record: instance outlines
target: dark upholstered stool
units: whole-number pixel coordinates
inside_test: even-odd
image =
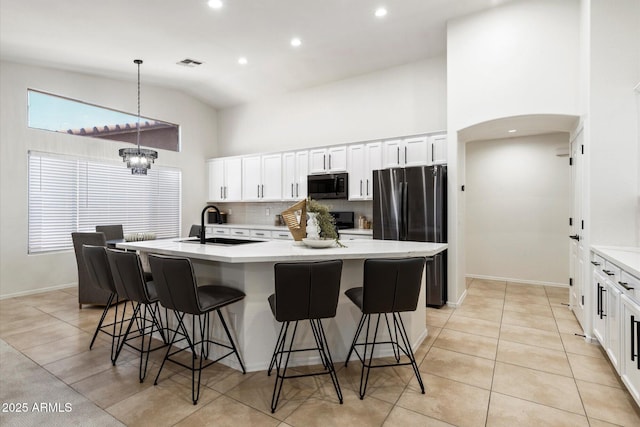
[[[342,267],[342,259],[334,261],[290,263],[280,263],[275,265],[275,294],[270,295],[268,300],[275,319],[282,324],[268,371],[269,376],[275,365],[276,371],[276,380],[272,397],[271,412],[275,412],[285,378],[291,378],[328,374],[331,378],[341,405],[343,398],[323,327],[321,319],[335,317],[338,302]],[[308,374],[288,375],[286,373],[291,353],[318,350],[324,369],[323,371]],[[309,320],[316,344],[314,348],[294,349],[293,345],[299,320]],[[290,324],[294,323],[288,346],[287,341]],[[286,353],[284,364],[282,359]]]
[[[174,311],[178,324],[172,335],[170,344],[154,383],[156,384],[166,361],[170,361],[191,370],[192,374],[192,399],[195,406],[199,398],[201,371],[216,362],[228,356],[235,354],[243,373],[247,373],[220,309],[228,305],[241,300],[246,296],[242,291],[225,286],[218,286],[210,285],[198,286],[191,262],[188,258],[172,257],[150,254],[149,261],[160,303],[165,307]],[[186,314],[194,315],[190,343],[193,354],[191,366],[186,365],[178,360],[171,357],[190,348],[184,348],[172,351],[171,347],[175,342],[180,330],[188,337],[189,333],[184,321]],[[229,343],[224,343],[210,339],[210,328],[209,315],[213,310],[217,313],[228,339]],[[209,357],[210,343],[231,350],[218,358],[203,365],[203,360]],[[197,387],[195,379],[196,371],[198,375]],[[196,358],[200,359],[196,367]]]
[[[124,238],[123,227],[120,223],[115,225],[99,225],[95,227],[96,232],[101,232],[105,234],[106,240],[116,240]]]
[[[106,238],[103,232],[75,232],[71,233],[76,259],[78,274],[78,300],[80,310],[83,304],[107,305],[107,309],[113,300],[111,291],[100,288],[91,278],[87,269],[82,250],[82,245],[106,246]]]
[[[127,302],[122,306],[120,316],[118,315],[119,309],[119,299],[118,292],[115,286],[112,275],[106,252],[106,247],[100,246],[83,245],[82,251],[87,270],[91,279],[97,286],[106,291],[110,292],[110,297],[90,343],[90,349],[91,349],[99,332],[103,332],[111,337],[111,359],[113,366],[116,363],[120,341],[124,336],[123,325],[128,320],[126,317]],[[112,323],[104,324],[110,305],[110,304],[115,301],[114,315]]]
[[[149,353],[164,347],[169,343],[159,310],[157,291],[153,282],[145,280],[145,276],[140,259],[137,253],[132,251],[128,252],[119,250],[107,249],[106,251],[114,282],[118,295],[134,303],[134,311],[119,346],[117,350],[116,360],[125,344],[140,352],[139,379],[142,383],[146,375]],[[154,330],[158,332],[163,340],[162,344],[151,347]],[[132,341],[140,342],[138,346],[131,344]],[[135,328],[132,334],[132,328],[135,324]],[[145,348],[145,339],[148,340]]]
[[[394,259],[365,259],[364,270],[363,287],[351,288],[344,293],[361,310],[362,315],[351,346],[345,362],[346,367],[351,355],[354,351],[362,363],[360,387],[360,399],[364,397],[371,368],[405,365],[411,365],[424,395],[425,390],[400,313],[416,310],[426,258],[418,258]],[[396,363],[373,365],[373,357],[375,346],[381,344],[391,344]],[[383,313],[390,341],[376,341],[380,324],[380,318]],[[377,314],[373,335],[370,339],[371,314]],[[358,344],[358,339],[362,332],[366,322],[365,342]],[[389,322],[388,314],[392,314],[393,324],[393,334]],[[362,355],[357,351],[359,346],[365,347]],[[409,359],[401,364],[402,353]]]
[[[189,237],[200,237],[201,233],[201,226],[199,225],[195,225],[195,224],[191,226],[189,233]]]

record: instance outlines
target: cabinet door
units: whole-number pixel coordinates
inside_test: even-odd
[[[622,294],[621,299],[621,318],[622,322],[621,335],[622,344],[621,348],[622,352],[620,359],[621,369],[622,374],[621,377],[637,404],[640,405],[640,332],[640,307],[626,296]]]
[[[328,158],[327,171],[332,173],[335,172],[345,172],[347,169],[347,153],[346,146],[340,146],[338,147],[329,147],[327,151]]]
[[[232,158],[225,159],[225,169],[224,192],[225,201],[242,201],[242,161],[240,157]]]
[[[592,286],[594,294],[594,300],[596,301],[593,322],[593,331],[595,336],[603,347],[606,348],[606,343],[605,339],[606,335],[606,294],[605,279],[595,269],[592,278]]]
[[[363,200],[365,197],[365,176],[366,162],[365,147],[363,144],[349,145],[347,149],[348,158],[347,165],[348,165],[349,183],[348,196],[349,200]]]
[[[401,139],[395,140],[389,140],[383,142],[383,163],[382,168],[388,168],[399,167],[403,165],[404,159],[404,147]],[[402,158],[401,155],[401,150],[402,152]]]
[[[242,158],[242,199],[245,201],[257,201],[261,199],[261,156],[249,156]]]
[[[296,169],[295,192],[295,199],[302,199],[306,198],[308,193],[307,188],[307,177],[309,173],[309,155],[308,151],[301,151],[296,153]]]
[[[272,154],[268,155],[262,156],[261,161],[262,180],[260,189],[261,193],[261,199],[266,200],[282,200],[282,158],[280,154]]]
[[[327,155],[326,151],[323,147],[322,149],[314,149],[309,151],[309,174],[318,174],[325,173],[327,169]]]
[[[404,165],[408,167],[426,165],[430,163],[430,152],[428,138],[426,137],[417,137],[413,138],[408,138],[403,140],[404,148],[401,153],[400,157],[404,159]]]
[[[619,359],[620,357],[620,341],[621,330],[620,307],[620,298],[621,292],[607,280],[607,312],[606,321],[607,325],[606,338],[606,350],[608,357],[618,373],[620,373]]]
[[[436,135],[431,137],[431,164],[447,164],[447,135]]]
[[[224,159],[212,159],[207,162],[208,178],[208,200],[216,202],[224,200]]]
[[[373,198],[373,171],[376,170],[382,169],[383,162],[382,143],[380,142],[373,143],[365,144],[365,161],[366,167],[364,177],[364,193],[365,199],[370,200]]]
[[[282,196],[284,200],[292,200],[296,198],[296,186],[297,182],[296,165],[297,162],[296,153],[290,152],[282,154]]]

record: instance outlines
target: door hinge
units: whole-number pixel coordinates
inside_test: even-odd
[[[573,220],[572,222],[572,217],[570,217],[569,220],[569,225],[572,226]]]
[[[569,157],[569,165],[572,166],[573,165],[572,158],[573,157]]]
[[[569,286],[573,286],[573,279],[571,278],[569,278]]]

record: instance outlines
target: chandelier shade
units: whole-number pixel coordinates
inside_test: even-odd
[[[119,150],[119,156],[121,156],[133,175],[146,175],[148,170],[158,157],[157,151],[149,149],[140,148],[140,124],[141,120],[140,109],[140,66],[144,61],[137,59],[133,61],[138,66],[137,89],[137,114],[136,137],[137,148],[124,148]]]

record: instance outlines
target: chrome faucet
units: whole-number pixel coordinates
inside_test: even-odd
[[[216,206],[212,205],[208,205],[202,210],[201,217],[200,240],[201,245],[206,243],[206,242],[205,213],[210,209],[214,209],[217,213],[217,223],[220,224],[222,223],[222,220],[219,209]]]

